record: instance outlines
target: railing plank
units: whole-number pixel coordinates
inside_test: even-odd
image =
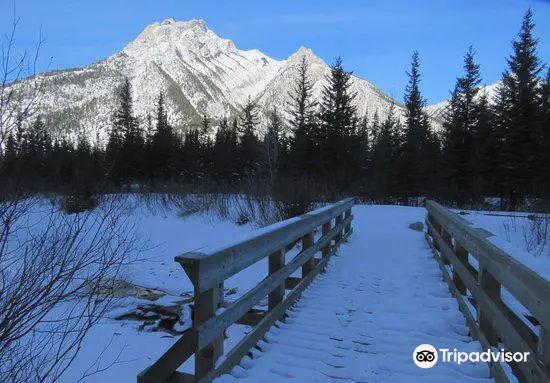
[[[466,297],[461,294],[453,283],[453,280],[448,271],[444,263],[440,259],[437,253],[438,252],[433,243],[429,241],[428,233],[426,234],[426,238],[431,245],[432,251],[437,260],[444,279],[449,286],[451,292],[458,302],[460,309],[464,315],[472,333],[472,336],[479,341],[484,349],[489,349],[491,346],[483,334],[480,330],[475,317],[471,311],[469,306],[466,302]],[[497,383],[512,383],[503,367],[500,363],[490,363],[491,376],[494,378]],[[426,223],[430,225],[432,224],[427,219]],[[474,279],[472,283],[476,283]]]
[[[322,258],[310,273],[298,283],[298,284],[285,299],[277,307],[264,317],[252,331],[245,336],[226,356],[216,369],[203,378],[199,383],[206,383],[210,382],[217,377],[230,371],[232,367],[239,363],[242,358],[264,335],[274,323],[282,317],[287,309],[299,298],[302,293],[319,273],[325,268],[327,263],[331,256],[335,254],[337,250],[337,246],[353,232],[351,228],[346,235],[332,249],[326,257]]]
[[[475,296],[477,289],[477,283],[476,276],[474,276],[466,264],[462,263],[453,251],[443,242],[441,237],[439,233],[435,232],[432,223],[426,220],[426,223],[428,229],[434,239],[434,244],[436,240],[437,241],[442,244],[439,248],[438,252],[439,251],[442,253],[450,260],[454,270],[458,274],[465,285],[470,292]]]
[[[201,326],[196,329],[199,334],[198,345],[199,349],[209,344],[217,336],[250,310],[261,299],[267,295],[283,281],[307,261],[313,257],[315,253],[324,247],[336,236],[353,217],[349,217],[347,220],[334,227],[327,235],[322,237],[314,244],[300,253],[295,257],[286,265],[269,276],[229,306],[220,314],[213,317]]]
[[[203,292],[234,275],[240,271],[304,236],[337,215],[341,216],[343,212],[352,207],[355,202],[350,198],[322,209],[296,217],[256,231],[252,237],[229,246],[208,248],[200,252],[188,253],[175,257],[175,260],[181,264],[193,283],[196,291]]]
[[[157,383],[166,381],[176,369],[194,353],[197,347],[198,334],[195,329],[189,329],[152,365],[140,373],[137,379],[138,383]]]
[[[484,238],[472,227],[464,225],[461,219],[451,212],[430,200],[427,204],[428,211],[438,221],[445,226],[451,235],[471,254],[478,258],[495,279],[501,283],[516,299],[522,303],[544,327],[550,328],[550,283]]]
[[[199,253],[189,253],[176,257],[194,285],[195,302],[194,313],[194,327],[189,330],[162,356],[151,366],[138,375],[138,383],[166,383],[170,382],[207,381],[212,374],[220,369],[218,361],[223,352],[224,331],[247,313],[265,296],[269,297],[269,311],[265,312],[252,333],[246,336],[221,364],[225,368],[231,368],[231,361],[246,352],[246,342],[256,342],[296,299],[314,277],[326,267],[329,257],[337,251],[337,247],[343,239],[352,233],[351,222],[353,218],[350,210],[354,203],[351,198],[255,232],[250,238],[219,248],[209,248]],[[217,311],[223,299],[224,280],[269,255],[269,275],[260,283],[221,312]],[[301,266],[305,267],[303,278],[298,280],[290,294],[284,300],[285,288],[293,273]],[[285,250],[292,248],[299,239],[303,239],[303,250],[285,266]],[[195,354],[195,372],[193,376],[176,371],[193,354]],[[316,242],[314,240],[314,230],[322,226],[324,235]],[[313,257],[319,251],[323,251],[323,257],[317,260]],[[338,224],[331,228],[331,223],[335,218]],[[332,246],[333,239],[337,243]]]
[[[516,363],[514,366],[524,379],[530,382],[550,382],[550,373],[547,349],[545,354],[545,324],[550,320],[550,283],[487,240],[487,233],[471,227],[453,213],[429,200],[427,207],[429,215],[427,220],[428,234],[432,236],[435,251],[435,243],[443,255],[439,258],[440,266],[449,285],[464,312],[468,308],[464,301],[464,286],[470,290],[476,301],[477,318],[465,314],[470,326],[477,335],[485,348],[496,347],[501,348],[501,342],[508,351],[530,353],[526,362]],[[526,323],[501,300],[501,286],[507,289],[510,294],[529,310],[541,324],[538,338]],[[446,256],[451,262],[455,278],[451,281],[443,262]],[[479,261],[476,281],[472,266],[467,259],[469,253]],[[454,239],[455,249],[451,250],[447,234]],[[498,381],[501,377],[501,372],[493,369],[494,363],[491,369]],[[439,234],[438,226],[441,230],[445,237]]]

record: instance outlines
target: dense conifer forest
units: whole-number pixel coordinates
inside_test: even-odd
[[[502,209],[514,209],[524,198],[548,198],[550,194],[550,69],[538,59],[533,17],[530,9],[525,15],[518,35],[512,43],[512,49],[494,100],[489,100],[482,87],[482,69],[476,62],[476,48],[470,47],[464,56],[464,71],[457,76],[441,129],[435,129],[425,110],[426,102],[422,94],[421,58],[418,52],[413,52],[404,99],[406,114],[400,117],[391,105],[387,118],[379,119],[376,114],[371,120],[358,115],[350,85],[350,74],[339,57],[334,61],[320,100],[313,99],[307,59],[302,60],[292,94],[292,102],[287,105],[273,105],[266,119],[250,98],[238,117],[215,119],[205,114],[200,127],[174,127],[168,117],[163,90],[159,93],[146,121],[140,121],[134,116],[131,85],[128,81],[117,91],[118,107],[113,111],[107,144],[97,137],[79,136],[53,136],[39,115],[29,124],[21,123],[16,131],[7,137],[0,159],[0,182],[8,192],[23,190],[30,193],[54,192],[86,199],[98,194],[124,190],[169,191],[270,193],[275,199],[289,202],[333,199],[345,195],[357,196],[366,201],[389,203],[416,203],[425,196],[461,206],[479,206],[486,197],[500,197]]]

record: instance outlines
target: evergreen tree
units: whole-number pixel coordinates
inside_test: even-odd
[[[210,135],[211,128],[210,125],[210,121],[206,115],[204,115],[202,120],[201,127],[199,134],[200,152],[199,150],[200,162],[200,171],[203,177],[209,176],[211,174],[212,166],[212,148],[213,144]]]
[[[239,118],[239,129],[241,133],[240,140],[239,151],[240,169],[247,175],[255,175],[258,167],[258,163],[261,153],[261,146],[260,142],[256,136],[255,131],[259,123],[259,118],[257,114],[257,105],[249,98],[247,101]]]
[[[72,160],[74,170],[73,173],[72,192],[85,197],[91,197],[94,193],[95,186],[98,181],[93,179],[92,175],[94,171],[94,162],[92,154],[92,148],[86,136],[82,131],[78,134],[76,147],[73,153]]]
[[[360,165],[361,172],[363,175],[368,172],[370,163],[371,162],[370,157],[371,143],[372,137],[371,129],[369,125],[369,120],[366,114],[361,120],[358,126],[356,136],[356,142],[358,146],[359,150],[355,153],[358,158],[354,161]]]
[[[214,177],[220,182],[226,183],[232,181],[233,175],[237,172],[238,144],[238,135],[236,125],[231,125],[225,116],[220,122],[216,133],[212,152],[213,170]]]
[[[32,125],[29,126],[22,136],[19,148],[20,167],[19,169],[25,177],[32,181],[36,184],[37,179],[44,179],[47,164],[46,163],[48,155],[51,149],[51,139],[40,116],[39,116]]]
[[[305,54],[301,59],[295,86],[290,94],[290,101],[287,107],[287,111],[290,116],[289,124],[293,137],[290,156],[292,165],[290,171],[300,174],[313,174],[316,146],[315,139],[316,123],[315,119],[316,103],[313,98],[313,85],[309,78],[309,63]]]
[[[404,96],[406,109],[405,124],[403,136],[401,166],[401,193],[404,198],[404,202],[408,203],[409,197],[418,197],[427,195],[432,189],[434,184],[434,176],[435,162],[438,158],[439,152],[439,146],[436,136],[431,132],[428,117],[424,110],[426,103],[425,99],[421,96],[420,85],[419,56],[416,50],[412,57],[411,71],[407,73],[409,80]]]
[[[542,164],[540,160],[545,149],[541,147],[541,118],[540,113],[541,107],[540,86],[542,66],[537,55],[538,40],[533,36],[534,22],[530,8],[525,14],[517,40],[512,41],[513,53],[507,60],[508,69],[503,75],[502,81],[497,93],[496,118],[496,128],[500,130],[502,144],[502,155],[500,159],[503,180],[502,191],[503,196],[512,199],[513,194],[537,194],[540,190],[541,168]]]
[[[15,179],[20,172],[18,170],[18,144],[15,135],[11,132],[7,137],[5,142],[5,146],[1,160],[0,167],[0,179],[7,184],[8,182],[13,183]]]
[[[156,119],[156,128],[152,139],[151,146],[150,176],[153,181],[157,179],[166,180],[174,176],[174,166],[177,144],[178,143],[172,128],[168,121],[164,95],[161,92],[157,100]]]
[[[320,160],[316,170],[318,175],[323,175],[335,187],[342,187],[352,181],[356,181],[358,164],[354,163],[354,136],[358,122],[356,107],[354,101],[356,94],[350,90],[352,73],[344,71],[342,59],[338,57],[333,65],[327,79],[327,84],[323,90],[319,113],[320,128],[314,138],[317,144],[319,151],[316,157]]]
[[[283,141],[283,124],[282,119],[275,107],[269,114],[269,120],[266,134],[263,141],[264,151],[264,163],[267,171],[266,172],[272,186],[274,183],[279,169],[280,161],[281,148]]]
[[[118,95],[119,105],[113,116],[113,125],[108,139],[107,152],[111,180],[116,184],[123,182],[132,182],[141,176],[143,169],[143,153],[145,146],[143,134],[140,129],[138,121],[133,114],[133,103],[131,85],[128,79],[126,78]]]
[[[181,154],[181,168],[188,182],[192,182],[202,175],[202,161],[200,132],[197,128],[188,130],[185,134]]]
[[[543,192],[546,197],[550,197],[550,67],[549,67],[545,77],[545,81],[542,87],[541,116],[541,129],[542,137],[541,144],[543,149],[541,152],[541,165],[540,170],[543,177],[541,181],[542,182]]]
[[[386,118],[381,124],[375,118],[375,123],[377,127],[377,133],[374,139],[371,152],[372,164],[372,191],[374,200],[381,201],[386,203],[391,202],[391,198],[395,191],[398,176],[399,142],[399,135],[400,125],[398,120],[395,115],[395,106],[392,102]]]
[[[444,130],[444,146],[445,184],[449,186],[449,196],[460,205],[473,198],[474,170],[479,163],[480,158],[472,158],[473,152],[479,157],[481,148],[473,148],[474,143],[473,136],[478,120],[477,96],[481,81],[479,65],[475,63],[475,54],[471,46],[464,58],[464,68],[465,74],[461,77],[457,78],[448,109],[445,115]]]

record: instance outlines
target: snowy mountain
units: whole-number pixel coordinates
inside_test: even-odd
[[[160,91],[165,93],[171,123],[180,128],[196,124],[205,113],[210,117],[235,116],[249,97],[257,102],[264,111],[275,106],[280,110],[285,108],[289,99],[289,92],[293,89],[296,70],[303,55],[307,56],[310,66],[310,77],[314,84],[315,95],[320,95],[330,67],[309,49],[301,48],[285,60],[275,60],[257,50],[240,50],[229,40],[221,38],[208,28],[203,20],[180,22],[168,19],[160,23],[156,22],[146,27],[139,36],[121,51],[103,60],[83,68],[55,71],[39,75],[38,79],[43,82],[43,94],[37,105],[49,124],[59,130],[73,132],[77,129],[82,129],[89,134],[96,132],[105,137],[116,102],[115,96],[125,77],[130,80],[133,88],[136,115],[143,121],[149,113],[154,114],[155,101]],[[402,111],[402,105],[364,79],[353,76],[353,87],[357,94],[356,101],[360,115],[373,115],[376,110],[383,119],[392,101],[396,103],[398,111]]]

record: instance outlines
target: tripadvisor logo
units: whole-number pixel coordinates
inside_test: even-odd
[[[514,352],[503,350],[489,350],[481,352],[461,352],[454,349],[452,350],[443,348],[438,350],[430,344],[422,344],[415,348],[413,355],[413,361],[418,367],[426,369],[431,368],[435,365],[440,357],[442,362],[447,363],[455,363],[459,365],[466,362],[526,362],[530,352]]]
[[[413,360],[416,365],[421,368],[427,369],[433,367],[437,363],[438,357],[438,353],[436,349],[431,345],[427,344],[424,344],[417,346],[413,353]]]

